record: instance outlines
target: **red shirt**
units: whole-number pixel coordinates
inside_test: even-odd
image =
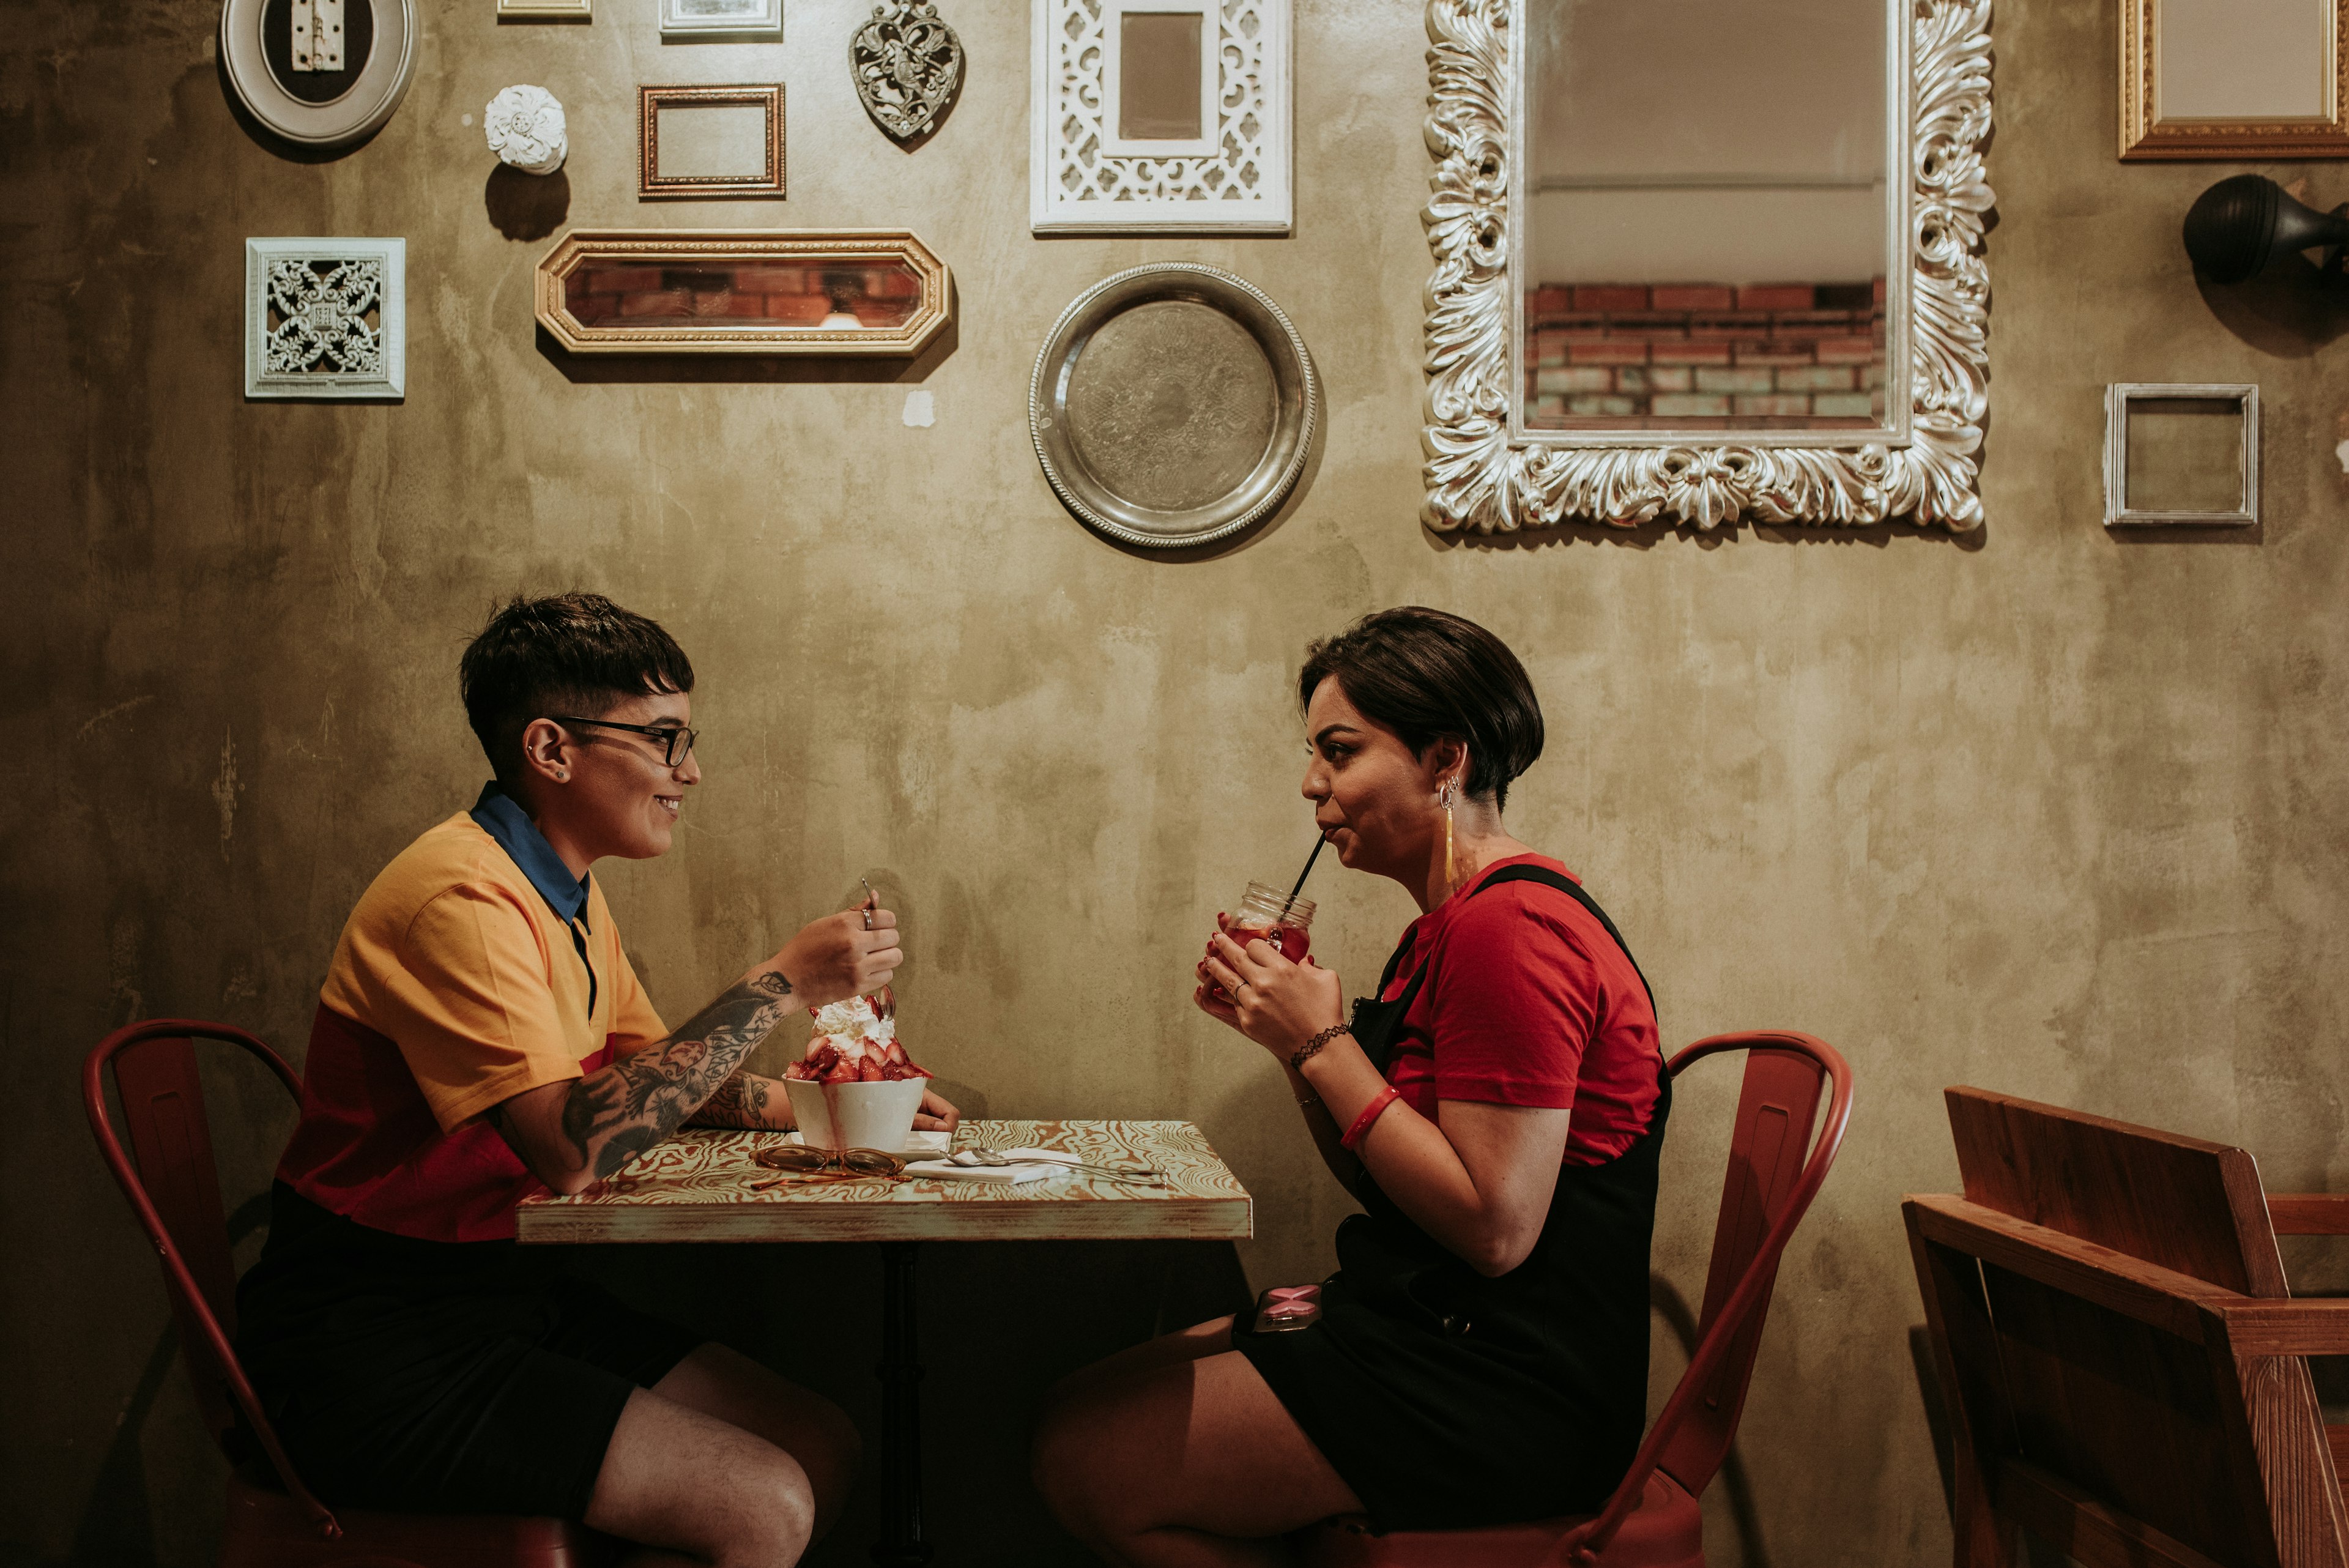
[[[1425,976],[1396,1033],[1387,1075],[1415,1111],[1432,1118],[1443,1099],[1572,1110],[1564,1163],[1596,1166],[1621,1155],[1647,1127],[1659,1093],[1659,1031],[1650,998],[1629,955],[1588,910],[1564,892],[1526,880],[1475,890],[1497,868],[1523,862],[1573,877],[1558,861],[1528,854],[1489,865],[1470,883],[1406,929],[1405,953],[1380,1000],[1395,1001],[1424,965]]]

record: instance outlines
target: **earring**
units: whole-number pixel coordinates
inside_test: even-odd
[[[565,770],[556,772],[554,775],[558,782],[567,782],[569,773]]]
[[[1445,815],[1444,880],[1447,895],[1454,886],[1454,820],[1452,807],[1454,789],[1453,782],[1448,779],[1441,786],[1439,800]]]

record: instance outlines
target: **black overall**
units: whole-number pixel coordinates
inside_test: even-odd
[[[1483,1276],[1421,1230],[1362,1172],[1355,1192],[1368,1212],[1347,1218],[1335,1236],[1340,1269],[1324,1283],[1321,1319],[1303,1331],[1255,1334],[1241,1318],[1233,1340],[1383,1529],[1464,1528],[1596,1511],[1626,1472],[1643,1432],[1647,1381],[1650,1249],[1671,1083],[1659,1059],[1660,1091],[1647,1128],[1623,1154],[1599,1166],[1562,1165],[1542,1235],[1523,1264],[1498,1279]],[[1394,1002],[1380,1002],[1405,952],[1399,948],[1372,998],[1354,1002],[1352,1034],[1383,1074],[1396,1032],[1427,974],[1423,963]],[[1572,896],[1622,945],[1611,921],[1576,883],[1540,866],[1504,866],[1466,896],[1506,881],[1532,880]]]

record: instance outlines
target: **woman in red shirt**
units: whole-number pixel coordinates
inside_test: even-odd
[[[1649,1249],[1668,1095],[1651,997],[1613,926],[1561,866],[1509,836],[1501,820],[1508,786],[1541,753],[1543,722],[1524,668],[1497,637],[1460,617],[1408,606],[1379,613],[1310,649],[1299,680],[1311,755],[1302,790],[1343,865],[1401,881],[1421,906],[1374,994],[1346,1014],[1338,975],[1263,942],[1213,937],[1195,1002],[1278,1057],[1327,1166],[1366,1209],[1342,1224],[1319,1317],[1304,1329],[1268,1332],[1226,1318],[1124,1352],[1074,1376],[1055,1394],[1037,1439],[1036,1479],[1062,1523],[1112,1563],[1133,1565],[1271,1564],[1294,1561],[1282,1534],[1330,1515],[1366,1511],[1381,1528],[1456,1528],[1595,1511],[1629,1467],[1644,1423]]]

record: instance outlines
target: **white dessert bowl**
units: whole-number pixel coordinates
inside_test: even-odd
[[[861,1147],[897,1154],[905,1151],[928,1080],[917,1077],[891,1081],[829,1084],[794,1079],[783,1079],[803,1145],[831,1150]]]

